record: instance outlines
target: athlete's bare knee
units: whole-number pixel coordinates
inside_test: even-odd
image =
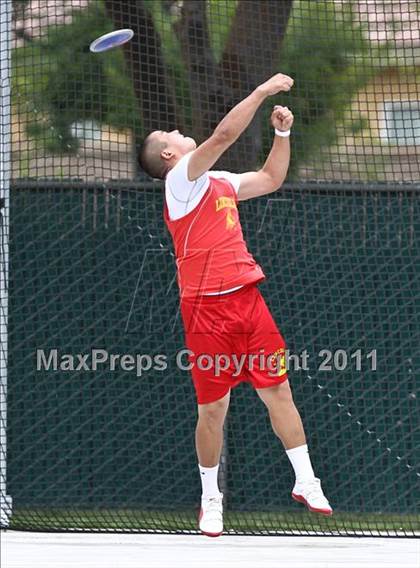
[[[229,394],[224,397],[214,402],[207,404],[203,404],[198,406],[198,425],[203,425],[210,429],[218,429],[223,427],[224,420],[226,415],[229,403]]]
[[[282,383],[277,386],[277,390],[276,397],[281,400],[285,402],[291,402],[293,401],[293,397],[289,382],[287,379],[286,381]]]
[[[292,391],[291,391],[289,382],[287,379],[286,381],[276,386],[257,390],[258,394],[262,400],[269,409],[274,408],[279,405],[294,404],[293,399]]]

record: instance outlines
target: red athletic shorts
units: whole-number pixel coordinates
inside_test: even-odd
[[[198,404],[204,404],[216,401],[226,395],[231,389],[243,381],[249,382],[257,389],[275,386],[287,380],[285,357],[285,343],[265,302],[256,284],[249,284],[233,292],[216,296],[201,296],[190,299],[184,297],[181,301],[181,310],[185,331],[186,346],[189,351],[188,358],[197,397]]]

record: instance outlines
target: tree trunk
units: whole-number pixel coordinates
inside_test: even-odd
[[[233,92],[235,100],[239,101],[249,94],[255,87],[275,73],[281,71],[280,60],[280,50],[286,30],[292,6],[293,0],[240,0],[220,64],[220,72],[225,87]],[[224,157],[222,161],[223,167],[234,170],[244,170],[254,168],[257,164],[262,144],[262,131],[261,118],[257,116],[246,131]]]
[[[180,20],[175,27],[188,72],[191,92],[192,112],[192,135],[200,142],[209,135],[226,113],[260,83],[279,70],[279,53],[287,26],[293,0],[239,0],[228,39],[220,64],[216,64],[211,48],[206,15],[206,0],[183,0]],[[171,82],[166,72],[161,50],[160,38],[154,27],[152,18],[143,0],[105,0],[106,9],[116,28],[132,28],[135,34],[131,42],[124,46],[124,54],[132,76],[134,90],[138,101],[145,131],[156,129],[167,130],[184,127],[181,115],[177,113],[176,102]],[[233,170],[241,171],[256,168],[261,148],[261,120],[257,116],[248,129],[222,159],[218,165]]]
[[[206,0],[184,0],[180,19],[175,26],[175,31],[180,42],[183,58],[187,67],[191,95],[192,113],[192,135],[199,142],[208,137],[233,101],[233,92],[224,85],[220,72],[214,59],[209,36],[206,13]]]
[[[132,78],[134,91],[138,102],[142,118],[144,133],[157,129],[164,130],[170,130],[183,127],[176,112],[176,104],[171,83],[167,75],[161,49],[161,45],[159,36],[155,29],[152,17],[142,0],[105,0],[106,11],[113,22],[116,29],[123,28],[130,28],[135,32],[132,40],[124,46],[124,56]]]
[[[220,64],[216,64],[212,52],[208,30],[205,0],[184,0],[180,19],[177,24],[175,30],[181,45],[184,60],[187,66],[191,93],[193,122],[192,127],[192,134],[199,142],[208,137],[221,119],[234,105],[251,92],[253,88],[279,70],[278,61],[281,46],[287,26],[293,0],[240,0],[232,24],[228,40]],[[218,166],[239,171],[254,168],[257,164],[262,143],[261,138],[261,119],[259,115],[237,142],[221,159]]]

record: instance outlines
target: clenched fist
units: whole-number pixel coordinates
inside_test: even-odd
[[[294,117],[292,113],[288,107],[278,106],[274,106],[271,116],[271,123],[273,127],[281,131],[286,131],[290,129],[293,125]]]
[[[292,78],[284,74],[278,73],[260,85],[257,89],[259,91],[265,96],[271,96],[283,91],[286,92],[290,90],[294,82]]]

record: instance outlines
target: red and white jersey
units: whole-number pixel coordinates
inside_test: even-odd
[[[176,258],[178,282],[181,297],[194,297],[198,295],[217,293],[264,279],[265,275],[248,250],[244,239],[237,209],[239,184],[239,175],[228,172],[220,172],[210,171],[192,182],[188,180],[187,172],[190,153],[183,157],[168,174],[165,183],[164,219],[173,239]]]

